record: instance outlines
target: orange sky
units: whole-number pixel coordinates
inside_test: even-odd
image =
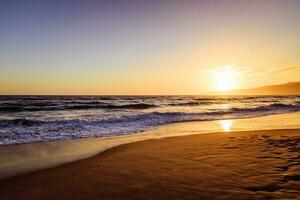
[[[33,2],[14,4],[7,3],[0,7],[0,44],[0,94],[141,94],[208,94],[216,91],[214,73],[221,73],[225,66],[230,66],[234,72],[234,89],[246,88],[272,84],[277,84],[294,81],[299,81],[300,73],[300,12],[300,1],[289,0],[255,1],[191,1],[167,1],[163,3],[159,1],[130,1],[126,4],[108,2],[96,4],[80,2],[71,6],[60,3],[54,4],[37,4]]]

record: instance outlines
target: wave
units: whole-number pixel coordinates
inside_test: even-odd
[[[187,102],[171,103],[166,105],[171,106],[196,106],[203,105],[212,104],[215,102],[201,101],[202,102],[196,101],[189,101],[191,102]]]
[[[291,105],[278,103],[274,103],[267,106],[261,106],[250,108],[235,108],[220,110],[216,110],[204,112],[152,112],[140,114],[125,116],[118,117],[98,120],[56,120],[50,121],[30,120],[26,118],[15,119],[9,120],[0,120],[0,127],[12,125],[29,126],[39,125],[48,123],[49,124],[75,123],[87,125],[115,124],[118,123],[128,123],[132,122],[147,123],[153,125],[157,124],[161,124],[173,122],[187,121],[196,120],[209,120],[218,119],[224,117],[224,116],[234,118],[241,116],[258,116],[266,114],[271,114],[282,113],[287,112],[300,111],[300,104],[295,104]],[[126,108],[132,108],[131,106],[135,106],[133,108],[148,108],[148,104],[143,105],[122,105]],[[112,108],[116,108],[115,106]]]
[[[157,107],[157,106],[153,104],[139,103],[137,104],[133,104],[117,105],[109,105],[103,106],[103,108],[112,109],[145,109]]]
[[[252,108],[232,108],[231,111],[234,112],[247,112],[264,111],[296,111],[300,110],[300,104],[286,104],[278,103],[274,103],[266,106],[260,106]]]
[[[244,97],[224,97],[220,98],[210,97],[158,97],[106,97],[114,100],[106,100],[96,97],[62,97],[42,98],[38,101],[25,101],[12,98],[8,100],[0,99],[0,144],[11,144],[74,138],[89,137],[97,137],[129,134],[143,131],[151,129],[163,124],[188,121],[201,121],[227,119],[245,118],[300,111],[300,97]],[[56,112],[36,112],[34,111],[58,111]]]
[[[54,105],[48,104],[36,104],[26,105],[24,106],[23,104],[2,106],[0,108],[0,112],[20,112],[31,111],[29,112],[38,111],[50,111],[71,110],[76,110],[97,109],[146,109],[159,107],[153,104],[140,103],[130,104],[116,105],[112,104],[100,103],[101,102],[94,103],[88,102],[90,103],[84,103],[72,105],[58,105],[52,104]]]
[[[25,119],[27,118],[21,118],[21,119],[1,120],[0,121],[0,127],[2,128],[12,126],[25,126],[29,127],[30,126],[39,125],[47,123],[47,122],[35,120]]]
[[[73,110],[90,109],[145,109],[157,107],[156,105],[150,104],[138,103],[140,104],[134,104],[116,105],[111,104],[93,105],[79,105],[69,106],[63,109],[68,110]]]

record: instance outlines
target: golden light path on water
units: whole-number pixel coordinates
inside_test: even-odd
[[[231,130],[231,128],[233,124],[233,120],[220,120],[219,123],[222,129],[226,132],[232,131]]]

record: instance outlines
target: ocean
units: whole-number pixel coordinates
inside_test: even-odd
[[[5,145],[78,138],[94,137],[115,136],[138,133],[153,129],[158,126],[168,123],[190,121],[201,121],[225,119],[234,119],[256,117],[284,113],[300,111],[300,96],[0,96],[0,145]]]

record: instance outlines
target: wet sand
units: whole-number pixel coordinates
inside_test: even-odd
[[[298,199],[300,195],[300,129],[296,130],[273,130],[202,134],[150,140],[122,145],[108,150],[94,157],[55,167],[5,179],[0,181],[0,199],[31,199],[118,199]]]

